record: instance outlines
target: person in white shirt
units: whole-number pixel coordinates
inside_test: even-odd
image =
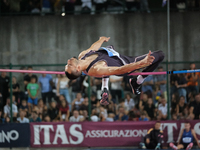
[[[84,121],[84,117],[81,115],[78,114],[80,113],[76,110],[73,111],[73,116],[70,117],[69,121],[72,122],[80,122]]]
[[[17,121],[19,121],[19,123],[29,123],[29,119],[25,117],[26,112],[23,110],[21,110],[19,114],[21,116],[17,118]]]
[[[165,98],[162,98],[161,102],[162,103],[158,105],[158,115],[157,119],[160,120],[166,120],[167,118],[167,114],[168,110],[167,105]]]
[[[10,110],[10,98],[7,98],[7,102],[5,106],[4,107],[4,118],[8,117],[6,116],[11,117]],[[18,110],[16,105],[14,104],[12,104],[12,107],[13,117],[17,117]]]
[[[131,99],[131,93],[127,93],[126,95],[125,104],[124,104],[128,109],[129,112],[133,107],[134,109],[135,103],[133,99],[132,97]]]

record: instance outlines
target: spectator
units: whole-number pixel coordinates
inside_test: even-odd
[[[56,122],[60,119],[59,116],[59,110],[56,106],[56,101],[52,100],[50,104],[50,108],[48,109],[48,113],[47,113],[49,116],[50,117],[51,121]]]
[[[50,0],[41,0],[42,2],[41,1],[42,7],[42,13],[50,13],[51,11],[51,4]]]
[[[59,107],[59,115],[60,121],[69,121],[69,119],[70,113],[68,104],[64,99],[63,101],[62,99],[61,104]]]
[[[21,106],[19,107],[19,111],[23,111],[22,110],[25,112],[25,116],[28,116],[28,108],[27,101],[26,100],[22,100]]]
[[[71,116],[69,120],[71,121],[69,122],[80,122],[84,121],[84,117],[78,114],[80,113],[76,110],[73,111],[73,116]]]
[[[44,116],[44,122],[51,122],[50,116],[47,114],[45,115]]]
[[[15,76],[13,76],[12,79],[12,92],[15,97],[15,98],[16,101],[19,107],[20,103],[20,102],[18,98],[19,96],[19,84],[18,84]],[[9,87],[9,91],[10,93],[10,89]]]
[[[189,122],[186,122],[185,124],[185,128],[180,131],[182,132],[178,135],[180,135],[178,139],[179,139],[178,142],[177,146],[176,146],[172,143],[170,143],[170,147],[174,149],[175,150],[181,149],[185,149],[188,150],[192,148],[193,146],[194,138],[196,142],[199,148],[200,148],[200,144],[195,132],[194,129],[191,129],[191,126]]]
[[[19,94],[20,102],[24,99],[26,99],[25,92],[25,88],[24,79],[25,73],[20,73],[18,77],[17,78],[17,82],[19,85]],[[26,68],[25,67],[21,67],[20,70],[25,70]]]
[[[167,98],[166,87],[166,78],[167,80],[166,75],[155,75],[154,81],[155,85],[158,85],[159,86],[162,93],[164,94],[165,98]],[[161,72],[163,71],[163,67],[161,65],[159,68],[158,66],[158,71]]]
[[[160,130],[160,122],[156,122],[155,125],[155,127],[148,130],[147,135],[144,137],[142,137],[142,140],[140,144],[140,148],[144,149],[148,148],[146,149],[153,149],[157,150],[158,149],[162,149],[163,132],[163,131]]]
[[[177,74],[178,78],[178,79],[176,82],[175,80],[175,84],[178,90],[179,96],[184,96],[185,100],[185,103],[187,103],[187,96],[186,98],[187,93],[186,89],[187,85],[187,80],[185,78],[184,74]]]
[[[140,119],[138,118],[137,118],[134,112],[135,111],[130,110],[132,111],[129,111],[128,118],[129,116],[128,121],[138,121]]]
[[[40,117],[38,117],[38,115],[37,111],[33,111],[31,114],[31,117],[29,121],[32,122],[41,122],[42,121]]]
[[[53,86],[52,76],[48,74],[43,74],[39,77],[39,81],[41,89],[42,100],[44,101],[44,104],[46,104],[46,102],[50,102],[52,97],[52,87],[50,86]]]
[[[54,83],[52,87],[52,91],[56,96],[57,94],[57,88],[58,80],[60,79],[61,75],[60,74],[56,74],[56,78],[55,76],[52,80],[53,84]]]
[[[197,95],[196,93],[195,100],[191,105],[190,108],[189,112],[190,110],[190,115],[193,116],[194,114],[194,119],[200,119],[200,108],[199,110],[200,106],[200,93],[198,93]]]
[[[153,87],[152,88],[153,84],[153,77],[154,76],[151,75],[147,76],[142,85],[142,92],[148,95],[148,97],[152,97]]]
[[[134,10],[135,11],[139,11],[140,9],[140,0],[126,0],[126,6],[128,10],[129,11]]]
[[[92,109],[93,109],[100,106],[99,100],[96,98],[96,95],[92,94],[90,98],[91,102]]]
[[[95,86],[94,92],[96,92],[97,97],[96,95],[97,99],[101,99],[101,95],[102,91],[101,92],[102,79],[100,78],[94,78],[94,88]]]
[[[198,93],[199,92],[198,83],[198,72],[193,72],[195,73],[187,73],[186,77],[187,79],[187,89],[188,93],[193,92]],[[193,63],[191,64],[190,65],[190,70],[195,70],[196,69],[196,65]]]
[[[143,93],[142,96],[142,98],[139,102],[139,107],[140,111],[143,111],[145,106],[146,105],[147,105],[148,98],[147,94]]]
[[[20,10],[20,1],[22,0],[11,0],[10,3],[10,11],[14,13],[18,13]]]
[[[170,77],[170,93],[171,97],[170,95],[171,98],[173,94],[177,91],[177,87],[176,87],[175,83],[178,79],[178,78],[177,74],[171,74]],[[172,71],[177,71],[174,69],[172,69]]]
[[[187,105],[186,105],[184,96],[181,96],[179,100],[179,102],[176,107],[176,113],[179,119],[183,118],[181,119],[183,119],[184,115],[184,110],[186,109]]]
[[[6,72],[1,72],[0,81],[0,97],[2,94],[3,100],[3,107],[6,103],[6,100],[9,95],[8,89],[9,85],[9,77],[8,77]]]
[[[82,94],[81,93],[77,93],[76,100],[75,98],[72,102],[72,110],[77,109],[75,110],[79,110],[80,109],[80,105],[81,105],[84,99],[83,97],[82,99]]]
[[[76,97],[78,92],[79,94],[82,90],[82,83],[84,79],[85,78],[81,76],[79,77],[78,78],[74,80],[70,80],[69,85],[70,86],[72,87],[72,94],[71,98],[73,101]]]
[[[92,1],[90,0],[81,0],[82,4],[82,11],[81,9],[82,13],[83,14],[90,14],[92,7]]]
[[[128,113],[129,108],[125,105],[125,100],[123,99],[121,99],[120,102],[116,107],[116,112],[118,115],[119,107],[123,107],[125,112],[125,114],[129,114]]]
[[[132,97],[131,98],[131,93],[127,93],[126,95],[125,104],[124,104],[128,109],[129,112],[135,105],[135,103]]]
[[[43,120],[43,115],[47,113],[47,107],[44,103],[42,99],[41,98],[38,100],[37,107],[37,112],[39,117]]]
[[[148,4],[148,0],[140,0],[140,8],[142,12],[145,11],[148,13],[150,13],[149,7]]]
[[[30,3],[31,13],[40,13],[41,7],[41,0],[30,0]]]
[[[105,110],[104,107],[101,106],[100,108],[100,112],[99,115],[100,121],[105,121],[106,120],[108,116],[106,108]]]
[[[10,118],[7,116],[5,119],[5,123],[10,123]]]
[[[117,121],[127,121],[128,119],[128,117],[125,113],[124,108],[120,106],[118,109],[118,114],[115,116],[114,120]]]
[[[168,110],[165,98],[162,98],[161,100],[161,104],[158,105],[158,114],[157,119],[160,120],[166,120],[167,118],[167,114]]]
[[[94,122],[98,122],[99,119],[98,116],[94,115],[91,116],[91,121]]]
[[[178,112],[176,111],[178,99],[179,96],[176,94],[172,94],[171,105],[171,112],[172,114]]]
[[[147,106],[146,104],[144,107],[144,112],[145,110],[148,115],[149,119],[150,120],[154,120],[155,116],[155,111],[156,109],[154,103],[153,105],[153,101],[152,98],[148,98]]]
[[[65,4],[64,2],[65,8],[65,13],[68,14],[74,14],[75,8],[75,4],[76,0],[65,0]]]
[[[4,118],[9,117],[11,117],[10,110],[10,98],[7,98],[7,102],[5,106],[4,107]],[[18,109],[17,111],[17,106],[16,105],[12,103],[12,109],[13,117],[17,117]]]
[[[123,77],[115,76],[116,75],[111,75],[109,79],[110,79],[110,81],[111,85],[110,90],[112,97],[118,101],[118,100],[122,98],[122,88],[121,84],[122,86]]]
[[[148,121],[150,120],[146,117],[146,113],[144,112],[143,112],[140,117],[139,120],[140,121]]]
[[[3,124],[5,120],[3,116],[3,112],[1,108],[0,110],[0,125],[2,122]]]
[[[71,97],[70,99],[69,91],[68,86],[69,88],[68,82],[69,84],[69,79],[67,78],[65,74],[61,75],[62,76],[58,79],[57,88],[57,96],[61,95],[59,94],[65,95],[65,97],[69,105],[70,104],[71,106]]]
[[[28,82],[27,88],[29,97],[28,98],[28,102],[29,112],[30,114],[33,106],[33,105],[36,106],[37,104],[38,99],[37,97],[39,93],[39,87],[37,83],[36,84],[36,79],[33,75],[31,78],[31,82],[29,84]]]
[[[107,0],[94,0],[95,6],[95,10],[96,8],[95,13],[97,14],[101,13],[104,9],[104,12],[107,7]]]
[[[88,97],[85,97],[84,100],[80,106],[80,109],[78,110],[83,111],[87,111],[88,113],[89,106]],[[84,113],[79,113],[82,114]]]
[[[19,117],[18,116],[17,121],[19,121],[19,123],[29,123],[29,119],[25,117],[26,113],[24,110],[20,110]]]
[[[37,84],[37,76],[31,73],[28,73],[28,74],[24,76],[24,82],[25,88],[25,94],[29,95],[28,94],[28,92],[26,92],[27,91],[27,87],[28,83],[32,82],[31,81],[31,77],[35,77],[36,81]],[[28,66],[27,70],[33,70],[32,66]]]

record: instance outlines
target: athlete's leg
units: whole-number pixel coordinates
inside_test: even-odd
[[[164,58],[164,53],[161,51],[155,51],[157,52],[152,52],[151,56],[154,56],[155,58],[152,64],[144,69],[142,72],[151,72],[155,70],[157,68]],[[133,79],[130,80],[130,84],[133,92],[134,93],[137,95],[139,95],[141,92],[141,85],[145,79],[148,75],[141,75],[137,76],[137,78]],[[127,63],[131,63],[140,61],[145,58],[147,54],[144,55],[136,57],[132,57],[122,56],[123,59],[126,60]]]

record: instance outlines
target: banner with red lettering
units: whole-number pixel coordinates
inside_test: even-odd
[[[151,121],[146,122],[93,122],[71,123],[67,122],[57,123],[30,123],[31,135],[31,147],[115,147],[122,146],[120,147],[131,146],[139,146],[140,140],[141,142],[141,137],[146,135],[149,129],[154,127],[155,122]],[[176,142],[179,135],[181,129],[184,128],[184,122],[174,121],[162,121],[161,124],[161,129],[164,133],[163,145],[167,145],[171,142]],[[200,139],[200,121],[191,121],[191,127],[194,128],[198,138]]]

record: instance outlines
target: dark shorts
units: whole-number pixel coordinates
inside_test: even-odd
[[[181,142],[180,145],[181,143],[184,147],[185,150],[187,147],[190,143],[185,143]],[[192,142],[191,141],[191,143],[192,143]]]

